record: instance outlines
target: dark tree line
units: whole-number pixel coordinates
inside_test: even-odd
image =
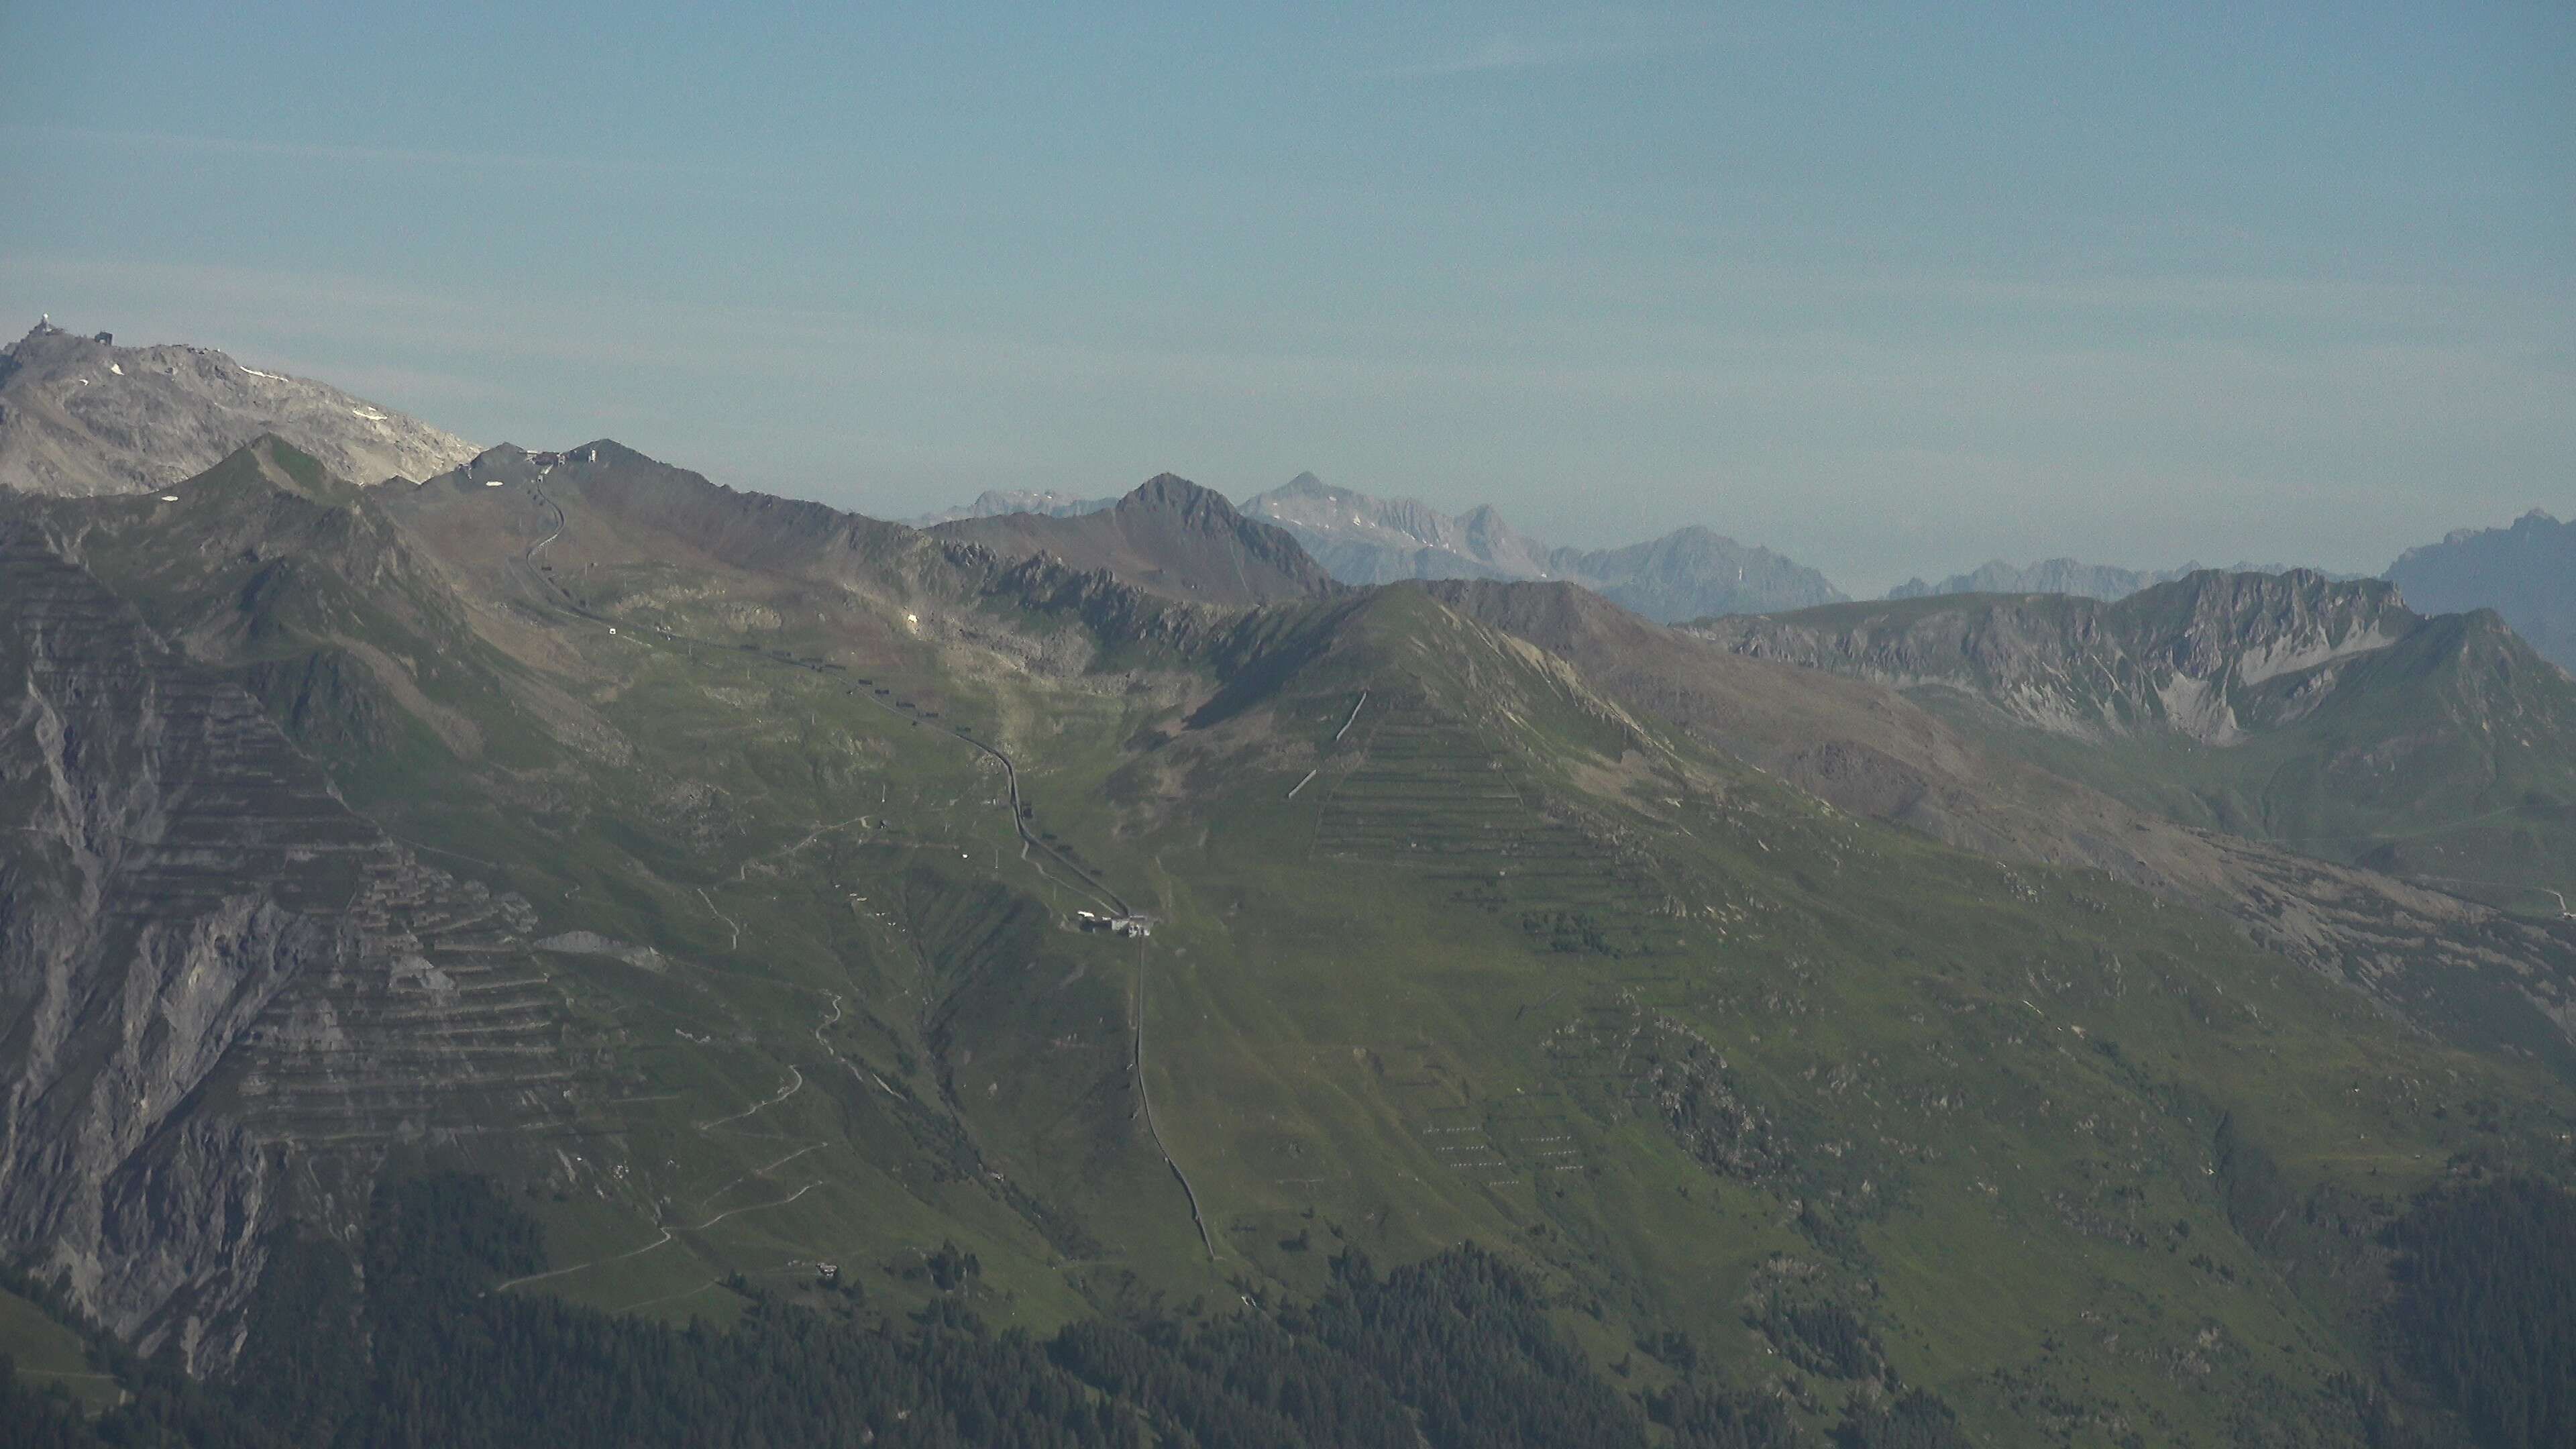
[[[544,1266],[536,1225],[479,1179],[449,1176],[391,1183],[378,1194],[360,1264],[328,1242],[280,1240],[250,1316],[249,1346],[224,1382],[208,1385],[91,1334],[95,1354],[129,1394],[126,1403],[94,1419],[0,1371],[0,1449],[306,1449],[461,1449],[538,1444],[567,1449],[662,1445],[746,1449],[832,1444],[1070,1449],[1074,1446],[1428,1446],[1432,1449],[1639,1446],[1666,1434],[1679,1449],[1784,1449],[1798,1440],[1777,1399],[1719,1391],[1691,1379],[1641,1405],[1598,1372],[1554,1324],[1538,1286],[1503,1259],[1468,1245],[1383,1274],[1357,1253],[1336,1258],[1329,1287],[1312,1303],[1208,1322],[1087,1320],[1042,1339],[1022,1331],[993,1332],[950,1297],[905,1320],[876,1322],[848,1303],[817,1310],[756,1294],[733,1329],[675,1328],[490,1288]],[[1913,1449],[1961,1442],[1918,1432],[1913,1413],[1938,1403],[1914,1394],[1854,1425],[1862,1449]]]
[[[12,1449],[90,1449],[98,1442],[88,1429],[78,1408],[66,1394],[38,1391],[17,1378],[14,1361],[0,1353],[0,1443]]]
[[[2391,1309],[2392,1324],[2414,1371],[2448,1400],[2490,1449],[2557,1449],[2576,1444],[2576,1196],[2549,1184],[2525,1180],[2487,1182],[2425,1198],[2391,1230],[2392,1245],[2399,1250],[2397,1298]]]
[[[1872,1403],[1855,1408],[1835,1431],[1834,1440],[1839,1449],[1971,1449],[1972,1443],[1945,1404],[1924,1390],[1914,1389],[1883,1403]]]

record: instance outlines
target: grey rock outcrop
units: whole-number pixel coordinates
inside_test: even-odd
[[[0,355],[0,488],[58,496],[85,496],[146,491],[192,477],[262,434],[275,434],[322,462],[334,475],[366,483],[396,476],[422,480],[468,461],[478,450],[465,440],[323,384],[253,369],[216,350],[184,345],[124,347],[41,324]]]
[[[2226,746],[2314,711],[2334,689],[2333,663],[2386,648],[2423,626],[2390,586],[2380,581],[2337,582],[2302,570],[2280,575],[2207,571],[2112,602],[2055,594],[1969,594],[1826,609],[1773,618],[1709,621],[1696,631],[1741,654],[1850,675],[1898,688],[1943,687],[1986,701],[2013,720],[2054,733],[2089,738],[2168,729],[2207,745]],[[2306,688],[2287,692],[2262,687],[2291,675],[2306,675]]]

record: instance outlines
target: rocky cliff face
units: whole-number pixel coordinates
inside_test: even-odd
[[[67,1277],[74,1301],[146,1350],[174,1341],[192,1365],[225,1362],[237,1346],[238,1314],[263,1265],[263,1238],[290,1204],[315,1223],[348,1222],[364,1203],[364,1179],[388,1141],[537,1127],[564,1113],[559,999],[526,959],[527,907],[425,867],[349,810],[240,687],[177,654],[32,524],[0,524],[0,793],[21,825],[0,848],[0,1208],[10,1254]]]
[[[326,385],[253,369],[216,350],[190,346],[123,347],[41,325],[0,355],[0,487],[47,495],[85,496],[146,491],[194,476],[264,433],[277,433],[342,477],[368,484],[395,475],[421,480],[471,459],[477,449],[464,440]]]
[[[2375,581],[2336,583],[2302,570],[2283,575],[2203,573],[2108,604],[2069,595],[1967,595],[1877,606],[1855,605],[1774,618],[1713,621],[1698,631],[1743,654],[1850,674],[1897,687],[1946,686],[1983,698],[2022,723],[2080,738],[2168,728],[2207,745],[2228,745],[2313,712],[2335,688],[2337,662],[2384,649],[2423,625],[2389,585]],[[2264,688],[2293,675],[2308,676],[2293,690]]]

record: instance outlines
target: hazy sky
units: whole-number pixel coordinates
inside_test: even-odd
[[[1602,545],[1697,521],[1819,565],[1855,593],[1985,560],[2061,554],[2138,565],[2257,556],[2376,571],[2402,546],[2541,506],[2576,513],[2576,5],[2090,6],[1242,6],[61,4],[0,0],[0,310],[136,340],[193,340],[344,385],[480,440],[558,446],[605,434],[726,481],[899,516],[996,486],[1115,492],[1165,468],[1241,497],[1299,472],[1455,509],[1487,500],[1542,537]]]

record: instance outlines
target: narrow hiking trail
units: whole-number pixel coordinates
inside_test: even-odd
[[[636,1249],[583,1263],[508,1280],[494,1286],[489,1293],[504,1292],[526,1284],[554,1279],[593,1268],[640,1257],[666,1246],[679,1234],[705,1231],[730,1218],[746,1213],[787,1206],[822,1184],[818,1181],[806,1183],[785,1197],[774,1201],[726,1210],[698,1224],[679,1227],[663,1226],[656,1241]]]
[[[596,1267],[637,1258],[670,1244],[677,1234],[702,1231],[740,1214],[789,1205],[826,1181],[818,1178],[775,1201],[727,1209],[694,1225],[676,1227],[663,1223],[655,1241],[625,1252],[509,1280],[495,1286],[491,1292],[501,1292],[526,1284],[554,1279]],[[699,1134],[709,1134],[730,1123],[740,1121],[777,1106],[796,1096],[807,1084],[800,1068],[790,1065],[788,1080],[777,1093],[729,1116],[691,1124]],[[742,1184],[756,1178],[762,1178],[807,1155],[831,1144],[829,1140],[814,1140],[766,1164],[749,1169],[695,1200],[701,1209]],[[822,1039],[823,1029],[843,1018],[838,994],[824,993],[831,997],[832,1014],[813,1029],[814,1038],[837,1060],[842,1060]]]
[[[741,1112],[725,1117],[693,1124],[698,1132],[705,1134],[722,1125],[745,1119],[767,1109],[781,1104],[801,1091],[805,1083],[800,1069],[792,1065],[789,1068],[789,1081],[776,1095],[757,1103]]]
[[[1183,1189],[1196,1228],[1211,1262],[1220,1261],[1200,1201],[1186,1173],[1171,1152],[1160,1131],[1147,1083],[1145,991],[1146,975],[1140,963],[1136,978],[1133,1047],[1133,1068],[1140,1107],[1151,1139],[1167,1167]]]
[[[902,1096],[872,1069],[864,1070],[856,1063],[841,1054],[824,1037],[824,1030],[844,1019],[843,997],[837,992],[825,991],[833,1014],[814,1028],[812,1034],[821,1049],[863,1086],[872,1083],[887,1095],[902,1100]]]
[[[759,1168],[750,1169],[697,1199],[697,1206],[703,1208],[741,1184],[755,1177],[762,1177],[784,1165],[829,1144],[822,1140],[817,1140]]]
[[[696,887],[697,892],[710,912],[714,914],[730,928],[732,935],[728,950],[738,950],[741,931],[740,924],[716,907],[704,887]]]

